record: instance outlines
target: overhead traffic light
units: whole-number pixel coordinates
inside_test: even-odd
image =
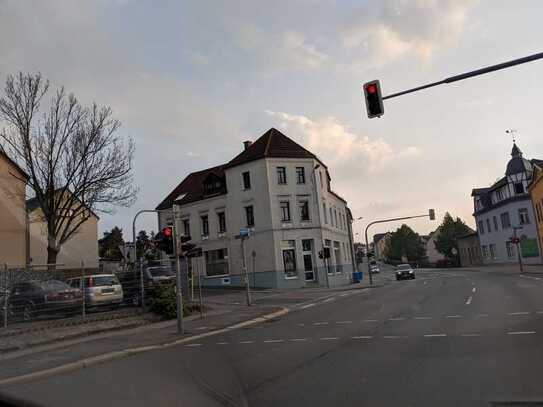
[[[368,118],[381,117],[384,113],[384,107],[382,99],[380,84],[379,80],[376,80],[365,83],[363,86],[364,93]]]
[[[433,209],[429,209],[429,219],[431,220],[435,220],[435,210]]]

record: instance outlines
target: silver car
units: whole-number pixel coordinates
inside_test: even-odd
[[[112,274],[98,274],[94,275],[86,276],[83,278],[79,277],[66,280],[70,287],[84,289],[85,295],[85,304],[88,306],[107,306],[118,305],[123,302],[123,289],[117,277]]]

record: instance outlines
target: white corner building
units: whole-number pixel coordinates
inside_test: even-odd
[[[189,174],[158,206],[160,229],[174,223],[179,235],[191,235],[192,242],[203,249],[203,258],[191,260],[193,274],[201,273],[203,286],[244,285],[241,240],[235,238],[242,229],[248,229],[250,234],[245,243],[245,255],[248,279],[251,287],[296,288],[307,286],[337,286],[350,284],[354,270],[352,238],[352,216],[345,200],[331,190],[331,178],[327,167],[319,158],[277,130],[272,128],[254,142],[244,142],[244,151],[225,164]],[[329,248],[331,257],[327,264],[318,256],[325,246]]]

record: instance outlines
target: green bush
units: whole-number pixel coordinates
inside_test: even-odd
[[[151,311],[159,315],[165,319],[175,319],[177,316],[176,293],[175,286],[171,285],[161,287],[153,290],[151,303],[150,307]],[[199,309],[198,305],[189,305],[185,303],[183,305],[183,315],[186,316]]]

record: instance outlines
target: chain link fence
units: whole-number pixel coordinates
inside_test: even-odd
[[[110,271],[85,267],[83,262],[79,268],[65,268],[61,265],[38,265],[14,267],[5,265],[0,267],[0,329],[16,324],[42,320],[79,317],[85,319],[90,313],[109,312],[120,308],[139,307],[143,309],[151,303],[156,291],[167,286],[175,286],[176,278],[175,270],[170,262],[157,262],[150,264],[129,265]]]

